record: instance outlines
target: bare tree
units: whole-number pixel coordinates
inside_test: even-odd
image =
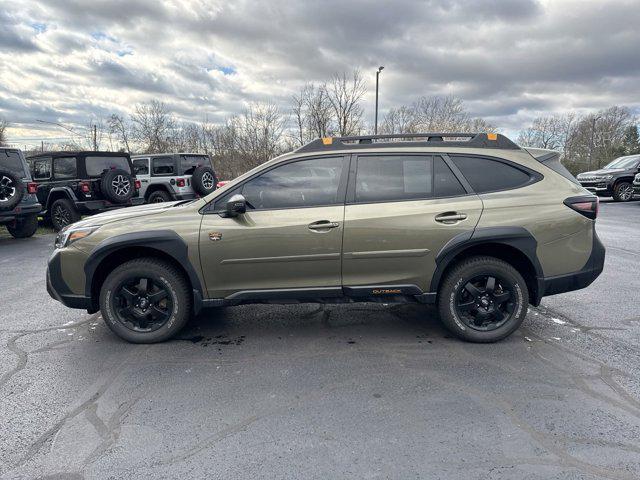
[[[7,144],[7,138],[6,131],[8,127],[8,122],[4,119],[0,119],[0,146],[3,146]]]
[[[125,120],[122,116],[116,114],[112,114],[109,118],[108,123],[110,133],[115,135],[119,142],[124,146],[124,150],[129,153],[131,152],[130,140],[131,134],[131,127],[130,123]]]
[[[153,99],[150,103],[140,104],[135,107],[135,113],[131,116],[133,127],[133,137],[142,147],[143,151],[147,153],[159,153],[168,150],[171,143],[171,138],[175,135],[176,121],[169,112],[167,106],[162,102]]]
[[[413,107],[403,105],[399,107],[390,109],[385,115],[382,121],[380,132],[386,134],[413,133],[418,133],[418,122],[416,113]]]
[[[338,74],[334,74],[330,81],[323,87],[328,95],[328,99],[333,111],[333,115],[336,125],[337,134],[341,136],[346,136],[360,133],[363,111],[361,101],[366,91],[365,83],[358,69],[355,69],[350,76],[345,72]]]

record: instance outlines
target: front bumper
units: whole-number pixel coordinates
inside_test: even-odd
[[[60,251],[56,250],[49,259],[46,277],[47,277],[47,291],[51,297],[69,308],[84,309],[93,314],[96,310],[93,306],[91,298],[83,295],[74,294],[65,282],[62,275],[60,260]]]
[[[602,273],[605,259],[605,248],[597,235],[594,223],[593,240],[593,245],[591,254],[584,267],[579,271],[567,274],[551,277],[538,278],[538,301],[543,297],[581,289],[588,286]]]
[[[591,192],[600,195],[606,195],[610,196],[613,195],[613,191],[612,184],[607,181],[580,181],[579,179],[580,184],[586,189]]]
[[[633,184],[634,194],[639,195],[640,195],[640,182],[635,182],[635,180]]]

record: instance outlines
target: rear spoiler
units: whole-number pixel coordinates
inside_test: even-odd
[[[564,167],[560,161],[560,153],[556,151],[552,150],[536,148],[531,148],[523,147],[532,157],[544,165],[561,175],[575,184],[580,185],[576,178]]]

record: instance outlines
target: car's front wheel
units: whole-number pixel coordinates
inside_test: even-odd
[[[453,334],[467,341],[485,343],[498,341],[510,335],[520,326],[526,315],[529,298],[526,282],[517,270],[507,263],[494,257],[478,256],[463,260],[447,273],[438,294],[438,306],[442,322]]]
[[[620,182],[615,185],[613,193],[613,199],[618,202],[626,202],[632,200],[634,195],[633,186],[630,182]]]
[[[14,225],[7,225],[7,229],[10,234],[15,238],[27,238],[33,236],[37,230],[38,226],[38,218],[37,214],[28,215],[16,218]]]
[[[169,339],[185,326],[191,316],[191,299],[187,282],[184,276],[176,267],[165,261],[153,258],[141,258],[126,262],[115,269],[108,275],[101,288],[99,302],[103,318],[109,328],[117,335],[127,341],[135,343],[156,343]]]

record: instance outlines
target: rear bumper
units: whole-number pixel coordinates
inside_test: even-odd
[[[585,266],[579,271],[568,274],[550,277],[538,278],[538,294],[537,303],[531,302],[537,305],[542,297],[576,290],[584,288],[590,285],[603,271],[605,256],[605,248],[596,233],[594,224],[593,241],[593,246],[591,254]]]
[[[93,200],[81,202],[75,202],[76,207],[80,213],[92,213],[131,206],[143,205],[144,201],[144,197],[136,197],[129,200],[128,202],[120,204],[114,203],[104,200]]]
[[[52,298],[60,302],[64,305],[70,308],[82,309],[87,310],[91,313],[96,310],[93,307],[91,298],[83,295],[74,294],[62,278],[60,262],[60,252],[55,250],[48,262],[46,278],[47,291]]]
[[[39,213],[42,209],[41,203],[35,203],[33,204],[23,205],[19,205],[14,209],[10,211],[0,211],[0,223],[5,223],[10,222],[16,219],[17,217],[35,214]]]

